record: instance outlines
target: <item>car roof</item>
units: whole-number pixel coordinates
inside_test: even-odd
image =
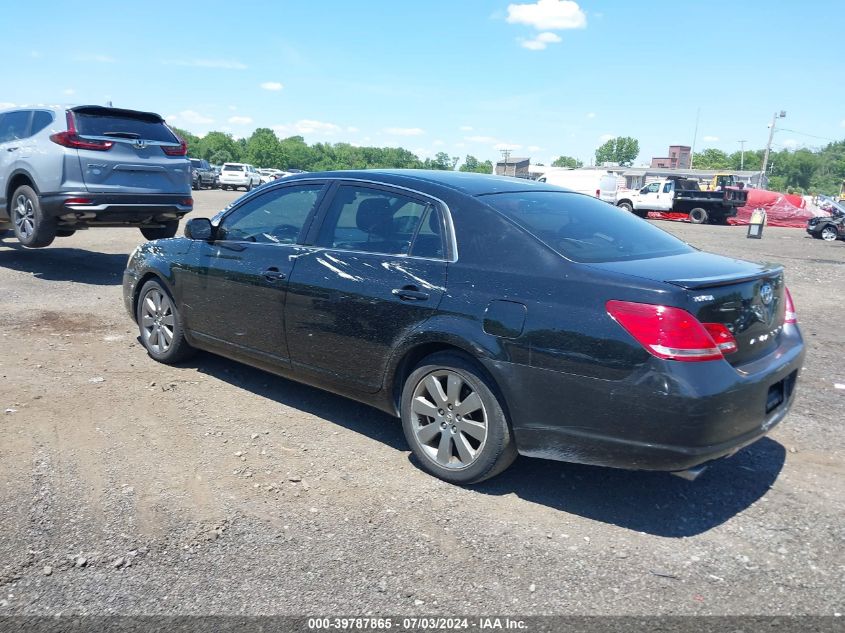
[[[521,178],[464,172],[439,170],[395,169],[375,169],[371,170],[344,170],[296,174],[285,179],[288,182],[295,180],[304,180],[316,178],[359,179],[415,188],[422,184],[428,184],[448,188],[472,196],[500,193],[538,191],[570,191],[564,188]]]

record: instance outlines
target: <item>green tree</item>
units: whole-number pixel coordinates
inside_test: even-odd
[[[727,154],[721,150],[713,148],[708,148],[696,153],[693,158],[693,168],[698,169],[706,169],[710,170],[727,169],[731,168],[731,163]]]
[[[258,167],[266,168],[267,167],[279,168],[282,164],[282,155],[280,143],[274,131],[268,128],[258,128],[253,133],[246,141],[246,148],[244,156],[245,161]]]
[[[465,158],[464,162],[459,169],[459,171],[466,172],[490,174],[493,173],[493,166],[492,161],[489,160],[481,162],[474,156],[468,154]]]
[[[567,156],[562,155],[553,161],[551,165],[553,167],[578,168],[583,167],[583,162],[573,157]]]
[[[214,131],[209,133],[200,140],[198,144],[199,150],[191,155],[219,164],[212,160],[212,156],[220,156],[222,152],[229,156],[229,160],[224,162],[238,161],[242,160],[242,155],[238,143],[232,138],[231,134]],[[189,143],[189,152],[191,151]]]
[[[595,153],[596,164],[601,165],[605,163],[616,163],[622,166],[631,166],[639,154],[639,141],[631,137],[618,137],[610,139],[598,148]]]

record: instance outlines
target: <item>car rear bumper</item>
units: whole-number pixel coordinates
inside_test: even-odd
[[[40,198],[42,210],[48,216],[57,218],[61,225],[79,228],[90,226],[155,226],[168,221],[178,220],[193,209],[193,201],[190,194],[151,194],[69,192],[58,194],[43,194]]]
[[[759,360],[736,369],[725,361],[682,363],[674,361],[657,361],[625,380],[611,381],[578,376],[516,364],[493,362],[488,367],[502,389],[510,411],[516,443],[520,453],[529,456],[620,468],[665,471],[682,471],[731,454],[759,439],[784,419],[793,402],[797,377],[806,353],[798,327],[786,326],[779,349]]]

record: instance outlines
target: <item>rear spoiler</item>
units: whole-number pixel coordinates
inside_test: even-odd
[[[688,289],[698,289],[736,284],[763,278],[777,276],[781,276],[784,270],[782,265],[765,265],[765,268],[755,273],[746,275],[725,275],[692,279],[667,280],[667,282]]]
[[[145,121],[153,123],[163,123],[164,119],[156,113],[125,109],[92,105],[69,107],[69,111],[80,114],[86,115],[105,116],[131,118]]]

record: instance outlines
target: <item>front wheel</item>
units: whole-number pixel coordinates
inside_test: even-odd
[[[180,315],[174,301],[166,289],[156,280],[150,280],[142,287],[136,309],[136,319],[138,323],[142,343],[152,358],[166,364],[176,363],[188,357],[195,351],[186,341]]]
[[[836,228],[830,225],[827,225],[821,230],[820,235],[821,239],[825,241],[833,241],[837,239],[838,235]]]
[[[693,208],[689,213],[689,219],[691,223],[696,224],[703,224],[707,223],[708,219],[708,214],[706,210],[702,208]]]
[[[445,352],[430,355],[419,364],[405,381],[401,401],[401,415],[404,434],[412,451],[424,470],[441,479],[456,484],[474,484],[494,476],[505,470],[516,459],[517,453],[511,430],[499,398],[481,369],[469,358],[457,353]]]
[[[173,221],[164,222],[162,227],[142,227],[140,230],[144,237],[149,240],[153,240],[171,238],[175,236],[177,232],[179,223],[177,219]]]
[[[11,215],[14,233],[21,244],[30,248],[38,248],[45,247],[52,243],[56,237],[57,225],[56,219],[45,216],[42,210],[38,196],[30,186],[23,185],[17,188],[12,196]]]

